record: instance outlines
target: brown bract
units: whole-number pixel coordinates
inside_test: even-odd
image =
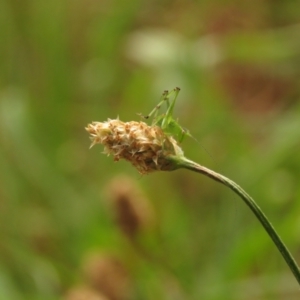
[[[107,122],[94,122],[87,125],[86,130],[90,133],[90,137],[92,141],[91,147],[98,143],[104,145],[104,154],[113,155],[115,161],[122,159],[124,159],[132,163],[138,170],[142,174],[146,174],[153,171],[162,170],[170,171],[176,168],[168,158],[171,156],[182,156],[183,152],[174,138],[165,134],[161,128],[157,126],[148,126],[146,123],[133,121],[129,122],[123,122],[118,119],[110,120],[109,118]]]

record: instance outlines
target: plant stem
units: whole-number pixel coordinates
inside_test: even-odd
[[[295,260],[281,239],[272,225],[268,219],[256,203],[241,187],[231,180],[222,175],[215,172],[188,159],[184,157],[180,157],[176,156],[171,158],[174,164],[176,164],[178,168],[184,168],[196,172],[200,173],[213,179],[214,180],[223,184],[235,192],[239,196],[242,198],[242,199],[255,215],[269,235],[291,270],[300,286],[300,270]]]

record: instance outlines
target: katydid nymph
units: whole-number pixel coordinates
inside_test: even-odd
[[[187,130],[180,126],[178,122],[173,119],[173,112],[177,97],[181,89],[177,87],[170,92],[166,90],[163,93],[160,101],[156,107],[146,116],[142,116],[147,119],[153,116],[152,126],[156,125],[162,128],[162,129],[166,134],[171,136],[176,139],[180,144],[186,135],[194,139],[195,139]],[[167,110],[165,114],[158,115],[158,111],[165,101],[167,105]],[[173,99],[169,99],[172,97],[173,95]]]

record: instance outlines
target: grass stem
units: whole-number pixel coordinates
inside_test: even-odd
[[[229,188],[235,192],[246,204],[250,208],[262,225],[274,243],[288,265],[294,276],[299,284],[300,286],[300,270],[295,260],[285,245],[272,225],[266,216],[260,208],[252,198],[237,184],[233,181],[220,174],[213,171],[190,160],[184,157],[177,157],[172,158],[177,166],[177,168],[184,168],[195,172],[200,173],[211,178],[216,181],[221,183]]]

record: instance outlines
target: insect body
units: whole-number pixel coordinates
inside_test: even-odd
[[[179,125],[179,124],[173,117],[173,112],[176,100],[178,95],[181,89],[177,87],[170,92],[165,90],[162,95],[161,100],[158,104],[147,116],[142,116],[146,119],[153,117],[152,125],[160,126],[164,132],[168,135],[173,136],[180,144],[183,140],[186,135],[193,138],[193,137],[189,132]],[[158,111],[165,101],[167,105],[167,110],[165,114],[158,115]]]

